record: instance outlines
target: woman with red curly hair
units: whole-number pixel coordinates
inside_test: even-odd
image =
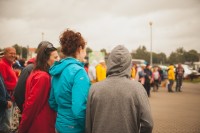
[[[90,86],[90,82],[87,74],[84,68],[84,64],[83,62],[86,55],[86,43],[85,41],[79,32],[75,32],[68,29],[62,33],[60,37],[61,51],[65,57],[61,61],[56,63],[51,67],[49,72],[52,77],[52,85],[50,94],[49,103],[50,107],[57,112],[56,124],[55,125],[57,132],[62,133],[83,133],[85,129],[85,124],[86,106],[88,94]]]

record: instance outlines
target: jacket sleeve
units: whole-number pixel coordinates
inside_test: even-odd
[[[92,71],[93,80],[97,81],[96,80],[96,68],[94,67],[93,66],[91,71]]]
[[[87,99],[89,91],[90,86],[90,82],[88,77],[87,74],[84,69],[80,69],[76,74],[74,78],[74,84],[72,88],[72,111],[74,115],[77,119],[80,126],[84,128],[85,128],[85,121],[86,109]]]
[[[9,95],[5,87],[5,85],[3,79],[1,75],[1,72],[0,75],[0,108],[3,109],[7,108],[7,101],[10,100],[11,100]]]
[[[96,68],[96,77],[97,81],[103,80],[102,79],[102,71],[100,65],[97,65]]]
[[[48,101],[51,108],[52,109],[57,112],[58,108],[58,104],[56,102],[54,92],[54,88],[52,85],[50,92],[49,100]],[[53,79],[52,78],[52,80],[53,80]]]
[[[0,108],[3,109],[7,108],[7,102],[4,97],[0,96]]]
[[[144,89],[139,89],[140,91],[137,96],[138,96],[138,100],[140,109],[140,119],[141,117],[140,122],[141,126],[140,129],[140,133],[152,133],[153,125],[153,121],[151,113],[151,110],[147,94],[146,93],[144,88],[142,87],[144,86],[140,86]]]
[[[22,119],[20,123],[19,130],[20,133],[27,133],[31,126],[33,121],[37,116],[38,114],[42,109],[44,105],[47,100],[49,95],[50,81],[50,77],[46,75],[38,77],[36,77],[31,80],[32,84],[30,93],[25,103],[24,109],[22,115]],[[27,82],[27,83],[31,84],[28,82]]]
[[[85,125],[86,129],[85,132],[88,133],[92,133],[92,125],[91,112],[91,105],[92,93],[92,89],[90,89],[90,90],[87,103],[86,114],[86,127]]]
[[[6,92],[6,89],[5,88],[2,80],[0,76],[0,109],[5,109],[7,105],[6,94],[5,96]]]
[[[1,64],[0,67],[0,72],[4,80],[5,85],[7,90],[12,91],[13,91],[16,85],[16,81],[9,81],[7,80],[9,75],[8,74],[9,69],[7,68],[6,67],[6,66]],[[15,72],[13,70],[13,75],[17,76],[16,75]]]

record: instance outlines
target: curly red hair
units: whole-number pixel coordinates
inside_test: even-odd
[[[75,55],[77,50],[81,47],[83,50],[85,47],[86,43],[84,39],[81,35],[81,33],[72,31],[73,30],[66,29],[68,30],[66,30],[62,33],[60,37],[61,51],[64,55],[69,56],[75,57],[77,55]]]

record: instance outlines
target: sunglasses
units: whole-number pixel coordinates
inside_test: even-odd
[[[51,44],[48,44],[44,50],[45,53],[49,51],[52,51],[57,49]]]

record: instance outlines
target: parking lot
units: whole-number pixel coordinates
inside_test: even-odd
[[[191,83],[183,83],[183,92],[180,92],[168,93],[166,88],[162,87],[161,86],[158,92],[151,92],[151,97],[149,98],[151,106],[154,122],[154,126],[153,133],[200,133],[200,83],[195,83],[197,84]]]

